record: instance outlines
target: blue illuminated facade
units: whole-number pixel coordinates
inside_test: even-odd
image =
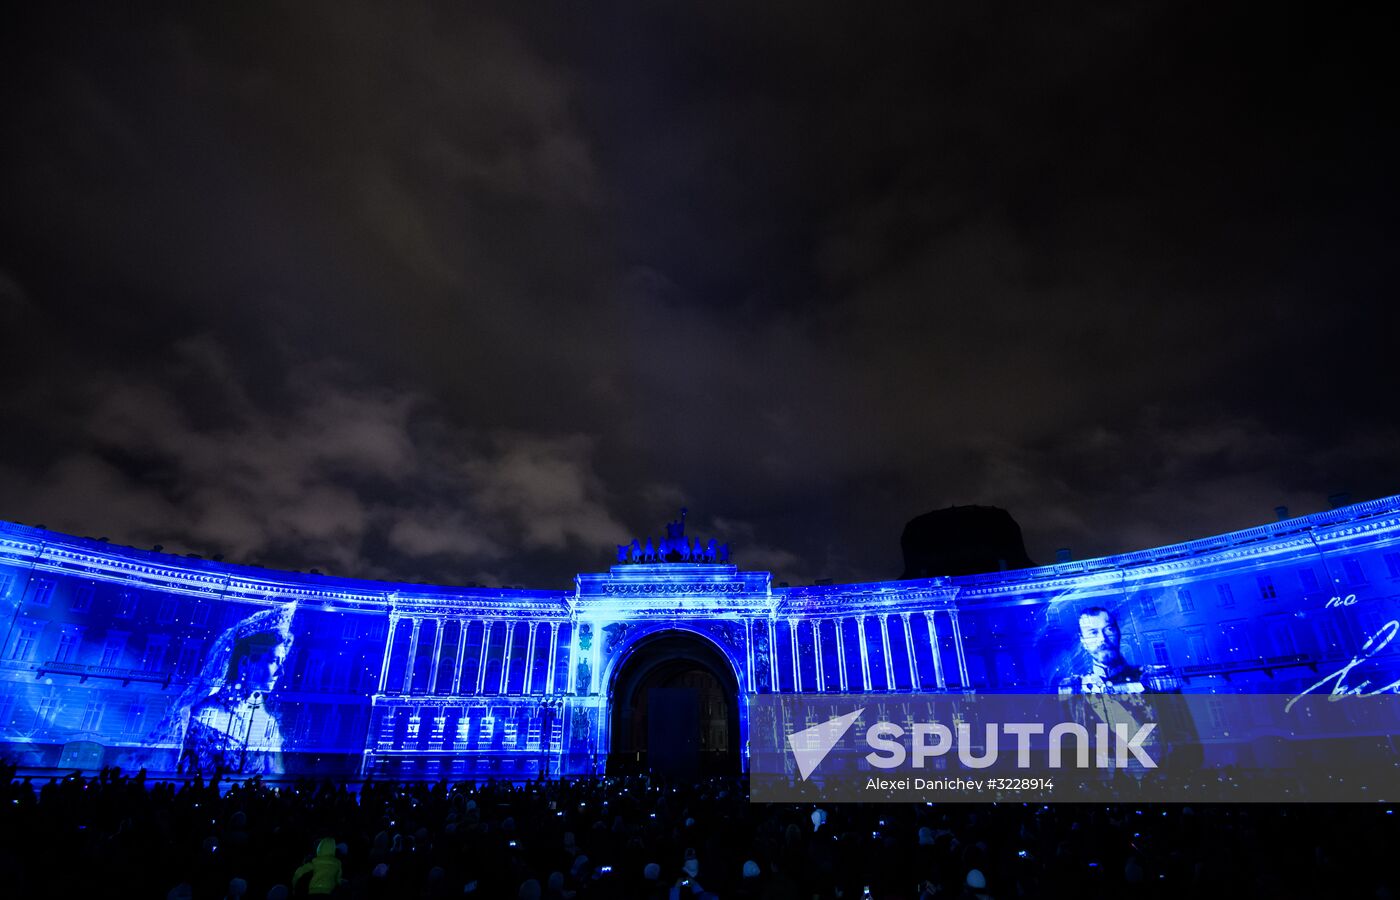
[[[774,587],[768,573],[741,571],[710,546],[686,548],[687,562],[656,549],[649,563],[619,547],[619,563],[603,573],[579,575],[570,592],[433,587],[276,572],[142,551],[0,522],[0,593],[5,642],[0,647],[0,754],[31,767],[145,766],[156,772],[208,772],[215,767],[252,774],[368,774],[418,778],[528,778],[603,771],[618,745],[615,689],[651,647],[702,658],[718,684],[733,694],[734,734],[720,734],[743,754],[748,732],[745,697],[758,693],[868,693],[893,697],[913,691],[1048,692],[1085,667],[1077,620],[1085,608],[1109,609],[1121,628],[1123,655],[1132,663],[1171,672],[1185,691],[1281,693],[1396,690],[1394,637],[1400,629],[1400,497],[1391,497],[1211,538],[1116,556],[978,576],[803,587]]]

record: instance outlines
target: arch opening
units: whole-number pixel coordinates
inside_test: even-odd
[[[618,664],[610,693],[608,774],[629,774],[646,771],[681,779],[740,773],[741,768],[738,682],[731,666],[720,650],[702,636],[680,631],[667,631],[638,640]]]

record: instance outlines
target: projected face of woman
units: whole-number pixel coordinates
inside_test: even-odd
[[[284,667],[289,648],[285,641],[251,646],[248,653],[241,657],[238,667],[239,681],[250,691],[270,691],[274,689]]]

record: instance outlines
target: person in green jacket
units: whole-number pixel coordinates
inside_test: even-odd
[[[307,891],[309,895],[330,895],[341,883],[342,864],[336,857],[336,842],[331,836],[320,839],[314,858],[297,869],[293,877],[292,885],[296,885],[304,876],[310,873],[310,879]]]

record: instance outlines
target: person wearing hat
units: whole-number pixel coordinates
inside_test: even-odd
[[[643,879],[641,884],[642,896],[646,900],[665,900],[669,895],[669,891],[661,881],[661,868],[659,864],[653,862],[646,865],[643,870]]]
[[[757,900],[762,894],[761,876],[761,870],[757,862],[753,860],[748,860],[742,865],[742,880],[735,895],[742,900]]]
[[[705,890],[698,879],[700,868],[698,860],[695,858],[693,849],[687,849],[687,857],[684,862],[680,875],[670,891],[670,900],[688,900],[692,898],[699,900],[715,896]]]
[[[965,880],[968,894],[977,900],[991,900],[991,896],[987,891],[987,881],[982,871],[976,868],[969,870]]]

